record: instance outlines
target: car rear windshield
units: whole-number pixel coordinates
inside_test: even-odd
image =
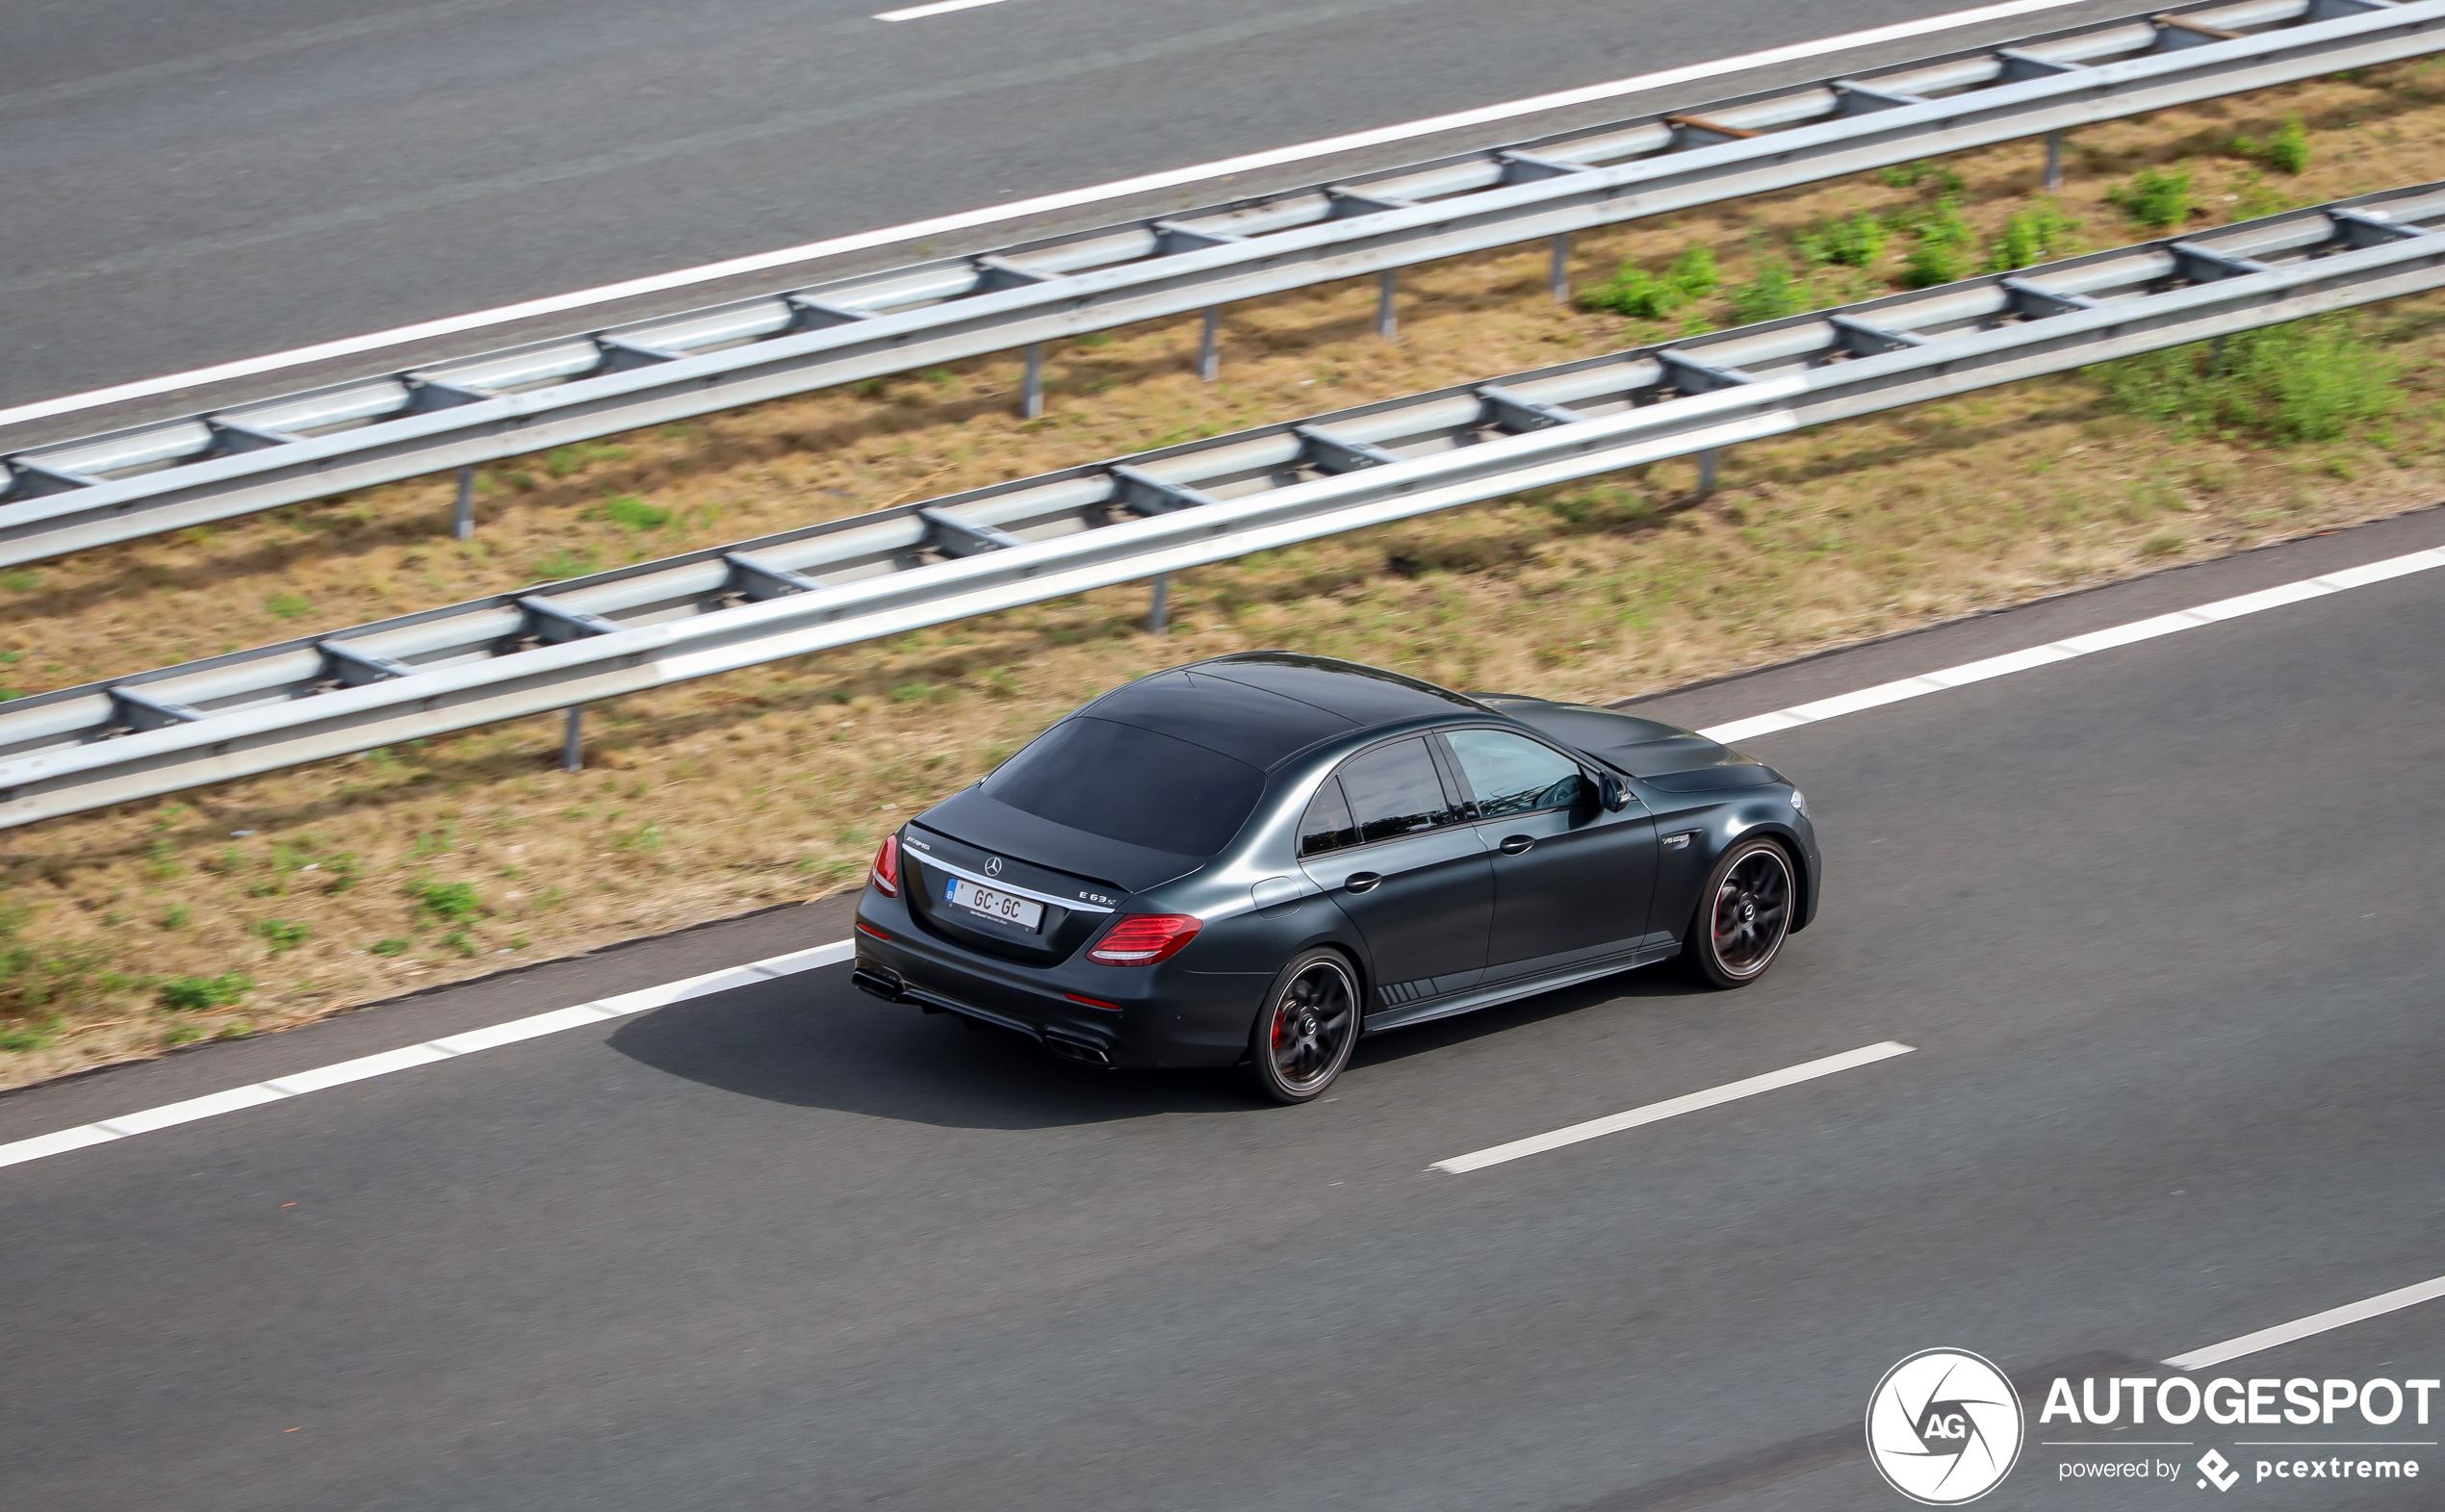
[[[1257,768],[1185,740],[1093,717],[1074,716],[1051,729],[993,774],[985,784],[984,793],[1001,803],[1058,824],[1144,848],[1201,859],[1215,855],[1236,834],[1261,796],[1265,778]]]

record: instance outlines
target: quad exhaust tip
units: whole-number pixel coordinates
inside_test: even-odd
[[[1048,1031],[1042,1037],[1042,1042],[1046,1050],[1055,1056],[1106,1069],[1114,1068],[1114,1064],[1108,1051],[1101,1046],[1081,1038],[1072,1038]]]
[[[892,1003],[899,1004],[911,1001],[906,992],[904,982],[896,972],[862,965],[853,971],[852,984],[860,989]]]

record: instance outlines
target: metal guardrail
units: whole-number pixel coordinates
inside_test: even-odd
[[[644,689],[1152,576],[1473,501],[2445,285],[2445,181],[2336,202],[2222,228],[1119,458],[626,568],[0,705],[0,828]]]
[[[1598,226],[2445,48],[2445,0],[2238,0],[2088,27],[1362,176],[1337,183],[874,274],[10,454],[0,507],[0,565],[9,565],[824,387],[1017,347],[1035,344],[1205,308],[1210,373],[1216,307],[1239,299],[1374,272],[1389,280],[1405,266]]]

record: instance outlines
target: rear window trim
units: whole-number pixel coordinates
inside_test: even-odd
[[[1479,822],[1474,799],[1454,790],[1454,777],[1445,767],[1450,757],[1438,739],[1443,726],[1421,730],[1412,730],[1392,734],[1347,755],[1336,761],[1326,775],[1325,782],[1338,782],[1344,769],[1352,762],[1399,741],[1424,739],[1448,805],[1464,815],[1451,822],[1421,830],[1313,853],[1299,851],[1300,837],[1294,833],[1292,843],[1296,859],[1302,862],[1463,829]],[[1299,822],[1302,824],[1309,809],[1325,785],[1321,782],[1299,810]]]

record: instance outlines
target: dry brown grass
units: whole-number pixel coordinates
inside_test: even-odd
[[[292,1023],[397,991],[849,884],[881,832],[982,771],[1081,698],[1159,666],[1233,650],[1281,645],[1402,667],[1454,685],[1611,698],[2432,500],[2445,479],[2427,372],[2445,341],[2435,301],[2386,310],[2375,326],[2413,373],[2411,401],[2381,437],[2291,450],[2168,434],[2109,411],[2088,380],[2069,376],[1740,448],[1712,500],[1693,500],[1686,465],[1434,516],[1181,576],[1170,636],[1143,634],[1144,591],[1117,589],[630,699],[595,714],[587,773],[554,771],[555,727],[527,721],[45,825],[0,840],[0,914],[58,994],[13,1020],[27,1050],[0,1054],[0,1086],[157,1050],[167,1041]],[[1030,424],[1008,414],[1016,364],[999,360],[765,406],[490,471],[479,542],[447,541],[445,488],[413,483],[11,575],[2,679],[30,691],[359,620],[1121,451],[1621,346],[1622,321],[1558,308],[1543,297],[1541,251],[1447,264],[1407,275],[1400,343],[1371,337],[1372,289],[1325,289],[1231,311],[1222,384],[1193,377],[1194,324],[1136,329],[1076,344],[1054,361],[1053,412]],[[2406,68],[2084,132],[2062,202],[2096,246],[2130,238],[2102,192],[2135,164],[2190,156],[2211,210],[2262,214],[2274,192],[2303,203],[2435,174],[2445,119],[2434,71]],[[1580,276],[1711,243],[1736,283],[1761,243],[1913,192],[1852,182],[1585,241]],[[2025,145],[1955,159],[1973,224],[1991,232],[2035,187],[2037,153]],[[2205,155],[2239,129],[2262,136],[2297,109],[2314,130],[2311,171],[2269,183],[2243,163]],[[156,1005],[162,980],[232,972],[256,984],[234,1008],[176,1013]],[[483,911],[454,920],[402,890],[431,882],[470,884]],[[666,520],[624,525],[605,501],[631,495]]]

